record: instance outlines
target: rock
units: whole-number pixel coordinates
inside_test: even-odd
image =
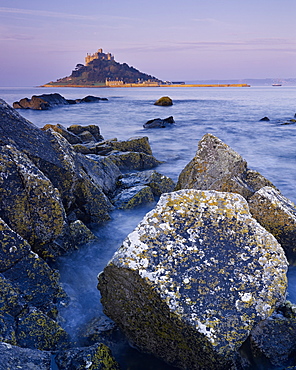
[[[274,237],[261,226],[251,217],[245,199],[237,194],[212,191],[199,191],[191,189],[162,195],[155,209],[148,213],[133,232],[128,236],[99,277],[99,284],[105,313],[123,330],[131,344],[143,351],[154,355],[177,367],[192,369],[226,369],[230,367],[238,349],[248,336],[251,329],[259,322],[269,317],[278,306],[284,302],[287,285],[286,273],[288,265],[282,249]]]
[[[122,336],[123,338],[123,334],[119,333],[119,330],[115,323],[106,316],[102,315],[91,320],[84,325],[82,327],[79,334],[84,341],[84,345],[91,345],[99,342],[104,340],[105,344],[107,340],[112,341],[115,337]]]
[[[178,190],[186,188],[190,188],[204,190],[213,190],[238,193],[247,199],[252,196],[255,192],[264,186],[268,186],[275,187],[272,183],[257,172],[249,169],[245,160],[236,152],[212,134],[207,134],[203,136],[198,145],[198,149],[194,158],[188,163],[179,176],[176,188]]]
[[[154,104],[154,105],[163,106],[169,106],[173,105],[173,102],[171,98],[167,96],[166,96],[159,98]]]
[[[110,158],[96,155],[88,155],[86,159],[81,158],[81,163],[87,172],[88,175],[97,186],[101,187],[104,193],[108,196],[114,192],[117,186],[118,178],[122,175],[119,169],[113,162]]]
[[[261,118],[260,121],[270,121],[270,119],[269,118],[265,116],[266,117]]]
[[[72,105],[78,103],[83,103],[103,101],[107,101],[107,98],[101,98],[93,96],[87,96],[81,99],[71,100],[73,99],[66,99],[58,93],[51,94],[33,95],[31,99],[24,98],[17,102],[13,102],[13,108],[18,109],[28,109],[43,110],[47,110],[53,107],[63,105]]]
[[[38,350],[35,350],[26,348],[22,348],[5,343],[0,343],[0,370],[16,369],[31,370],[47,370],[51,369],[51,353]]]
[[[68,105],[69,103],[66,99],[59,94],[57,93],[53,93],[55,94],[43,94],[38,96],[34,95],[33,95],[31,99],[26,98],[22,99],[18,102],[14,102],[13,104],[13,108],[33,109],[36,110],[46,110],[52,107],[60,105]]]
[[[98,142],[100,142],[105,139],[103,137],[100,133],[100,130],[98,126],[96,125],[89,125],[85,126],[77,125],[72,125],[67,128],[67,130],[70,132],[81,138],[82,142],[86,142],[82,139],[86,138],[87,135],[89,136],[89,133],[91,136],[93,141]],[[84,132],[88,132],[88,134],[84,134],[86,133]]]
[[[271,365],[267,368],[287,369],[290,365],[296,365],[296,316],[294,312],[294,317],[286,317],[280,313],[275,313],[267,319],[262,321],[251,331],[250,340],[253,359],[259,362],[267,358]]]
[[[89,347],[83,347],[66,350],[57,354],[55,360],[60,370],[79,369],[108,370],[119,370],[119,366],[113,357],[111,352],[109,348],[105,345],[101,343],[98,343],[94,345]]]
[[[78,100],[78,102],[83,103],[95,102],[102,101],[108,101],[108,99],[106,98],[102,98],[94,96],[89,95],[83,98]]]
[[[59,284],[59,276],[58,272],[51,269],[48,264],[38,257],[35,253],[32,252],[29,254],[8,270],[2,272],[3,276],[10,281],[13,287],[16,291],[21,293],[26,302],[33,306],[50,315],[51,313],[56,311],[58,305],[66,302],[66,294]]]
[[[90,229],[85,226],[80,220],[76,220],[70,224],[70,231],[72,236],[76,242],[76,244],[78,247],[87,243],[93,242],[97,240],[98,238],[94,235]]]
[[[288,120],[288,121],[281,124],[282,125],[286,125],[295,124],[296,123],[296,119],[292,119]]]
[[[140,185],[132,187],[122,190],[113,200],[115,207],[119,209],[129,209],[137,207],[146,204],[153,203],[154,201],[154,197],[151,188],[148,186],[143,186]]]
[[[42,129],[44,131],[51,129],[60,134],[71,144],[75,144],[82,143],[82,140],[76,135],[72,133],[60,124],[54,125],[50,124],[46,124]]]
[[[149,170],[147,171],[143,171],[136,173],[131,173],[125,174],[121,176],[117,183],[120,188],[126,189],[135,186],[140,185],[145,186],[145,185],[150,187],[154,196],[157,197],[164,193],[173,191],[175,186],[173,180],[168,177],[161,174],[154,170]]]
[[[296,208],[295,204],[285,197],[277,190],[271,187],[266,186],[257,191],[249,200],[249,209],[255,219],[267,230],[274,235],[285,251],[287,257],[291,263],[296,263]]]
[[[135,137],[125,141],[110,140],[105,142],[108,145],[113,149],[111,150],[115,150],[123,152],[139,152],[144,153],[148,155],[152,155],[152,150],[150,146],[148,137],[144,136],[146,137]]]
[[[15,221],[10,217],[11,222],[19,222],[20,226],[17,232],[21,234],[19,230],[22,227],[27,230],[35,237],[30,219],[25,217],[20,221],[20,215],[36,215],[42,211],[42,207],[36,211],[30,208],[26,199],[30,199],[38,205],[45,203],[50,209],[43,209],[44,219],[42,228],[38,229],[40,237],[45,230],[52,236],[47,241],[58,250],[59,243],[55,243],[55,236],[57,240],[62,235],[66,235],[69,230],[69,226],[63,214],[67,215],[74,212],[84,222],[102,222],[109,218],[109,212],[113,207],[100,187],[94,184],[86,172],[81,162],[85,163],[87,159],[74,151],[71,145],[59,134],[52,130],[43,131],[22,117],[2,100],[0,100],[0,110],[1,114],[0,129],[2,152],[2,159],[6,159],[1,166],[5,169],[9,168],[12,172],[16,182],[15,189],[19,189],[17,194],[10,193],[11,197],[15,196],[20,198],[16,209],[23,211],[17,216]],[[2,196],[1,212],[5,212],[6,215],[12,212],[5,205],[8,201]],[[66,245],[60,245],[60,255],[71,245],[71,249],[75,248],[75,241]],[[22,188],[19,172],[25,177],[27,186]],[[6,180],[2,178],[2,187],[8,193],[10,188],[3,184]],[[40,186],[35,189],[36,179],[40,184],[44,184],[46,191]],[[52,219],[57,220],[57,212],[60,220],[53,228]],[[31,175],[27,177],[25,169],[31,170]],[[0,212],[5,222],[9,224],[7,215],[5,218]],[[44,199],[38,200],[37,193]],[[45,225],[51,226],[49,230],[45,229]],[[13,154],[14,164],[10,159]],[[24,163],[27,167],[22,171]],[[98,133],[98,127],[93,130]],[[25,221],[26,227],[21,226]]]
[[[162,119],[158,118],[147,121],[143,126],[145,128],[164,128],[169,126],[175,122],[172,116],[169,117],[165,119]]]
[[[5,222],[17,233],[29,242],[33,249],[40,249],[40,244],[45,244],[55,239],[62,233],[65,221],[65,211],[59,193],[48,178],[44,175],[26,155],[18,150],[14,147],[8,145],[0,147],[0,171],[7,175],[0,177],[0,215]]]
[[[69,339],[68,335],[55,321],[51,319],[43,313],[35,309],[31,309],[28,313],[24,313],[18,317],[18,320],[16,333],[16,337],[18,345],[22,347],[47,351],[52,350],[56,350],[65,347],[68,343]]]
[[[163,162],[157,160],[154,156],[143,153],[135,152],[122,152],[112,151],[108,156],[113,162],[120,170],[141,170],[150,169],[156,167]]]

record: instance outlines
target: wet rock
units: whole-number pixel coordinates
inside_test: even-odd
[[[78,125],[72,125],[67,128],[68,131],[81,138],[82,142],[88,142],[90,141],[99,142],[105,139],[103,137],[100,133],[100,128],[96,125],[88,125],[84,126]]]
[[[258,362],[264,363],[264,361],[269,361],[267,368],[287,369],[289,366],[296,365],[296,316],[294,312],[293,317],[285,317],[282,313],[277,312],[267,319],[260,322],[251,332],[250,337],[250,341],[253,359]]]
[[[51,353],[38,350],[35,350],[26,348],[22,348],[5,343],[0,343],[0,370],[16,369],[20,369],[27,370],[27,369],[34,370],[47,370],[51,369]]]
[[[278,306],[284,302],[287,284],[286,274],[287,262],[282,249],[274,237],[255,221],[250,215],[246,201],[240,195],[213,191],[184,190],[162,195],[155,209],[148,213],[133,232],[129,235],[99,277],[99,286],[105,313],[121,327],[130,342],[144,352],[151,353],[178,367],[194,369],[226,369],[230,367],[237,350],[246,339],[250,331],[258,322],[269,317]]]
[[[286,122],[282,123],[282,125],[286,125],[295,124],[296,123],[296,119],[291,119]]]
[[[260,121],[266,121],[267,122],[271,120],[269,118],[265,116],[266,117],[261,118]]]
[[[72,133],[60,124],[52,125],[54,124],[47,124],[41,129],[44,131],[51,129],[60,134],[71,144],[73,144],[82,143],[82,139],[76,135]]]
[[[54,94],[43,94],[38,96],[34,95],[33,95],[31,99],[26,98],[22,99],[18,102],[14,102],[13,104],[13,108],[17,109],[19,108],[24,109],[45,110],[46,110],[52,107],[60,105],[68,105],[69,103],[64,97],[57,93],[52,93]]]
[[[112,151],[108,156],[113,162],[120,170],[141,170],[150,169],[155,167],[162,163],[161,161],[157,160],[154,156],[143,153],[137,152],[122,152]]]
[[[256,171],[250,170],[247,166],[247,162],[236,152],[218,138],[211,134],[205,134],[198,144],[198,149],[194,158],[188,163],[179,176],[176,188],[176,190],[187,188],[206,190],[213,190],[238,193],[247,199],[253,195],[258,190],[264,186],[268,186],[275,187],[272,183]]]
[[[59,353],[56,357],[55,360],[60,370],[77,369],[109,370],[119,370],[119,366],[113,357],[111,352],[109,348],[101,342],[90,347],[83,347],[70,349]]]
[[[16,333],[16,337],[18,345],[22,347],[47,351],[52,350],[56,350],[64,347],[68,344],[69,340],[68,334],[53,320],[46,315],[42,312],[36,309],[32,309],[27,313],[21,314],[18,318]]]
[[[291,263],[296,263],[296,208],[295,204],[285,197],[277,190],[271,187],[266,186],[257,191],[249,200],[250,211],[255,219],[267,230],[274,235],[285,251],[287,257]]]
[[[164,128],[170,126],[171,126],[171,124],[175,123],[175,122],[172,116],[169,117],[165,119],[162,119],[158,118],[147,121],[143,126],[145,128]]]
[[[100,101],[108,101],[108,99],[106,98],[102,98],[94,96],[89,95],[81,99],[76,100],[81,103],[97,102]]]
[[[73,100],[71,99],[66,99],[58,93],[54,93],[52,94],[33,95],[30,99],[24,98],[17,102],[13,102],[13,108],[18,109],[26,109],[43,110],[47,110],[53,107],[64,105],[72,105],[78,103],[98,102],[102,100],[107,102],[108,98],[101,98],[93,96],[86,96],[85,98]]]
[[[173,102],[171,98],[167,96],[166,96],[159,98],[154,104],[154,105],[161,106],[169,106],[173,105]]]
[[[154,196],[157,197],[164,193],[170,192],[174,190],[175,184],[173,180],[166,176],[161,174],[154,170],[150,170],[146,171],[142,171],[137,173],[131,173],[125,174],[121,176],[117,183],[120,188],[126,189],[131,187],[140,185],[145,186],[149,186],[151,189]]]
[[[154,197],[151,189],[149,186],[145,186],[137,185],[139,186],[134,186],[127,189],[122,190],[113,200],[113,202],[116,208],[121,209],[130,209],[135,208],[142,205],[152,203],[154,202]]]

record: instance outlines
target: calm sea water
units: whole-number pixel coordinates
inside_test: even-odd
[[[155,157],[166,162],[156,169],[176,181],[180,172],[193,157],[197,149],[198,142],[205,133],[212,133],[218,137],[239,153],[247,160],[249,167],[259,172],[274,183],[286,197],[296,203],[296,173],[295,169],[296,149],[296,124],[284,125],[288,120],[293,119],[296,112],[296,87],[207,88],[179,88],[110,88],[106,89],[74,88],[0,88],[0,97],[10,104],[24,97],[57,92],[69,100],[92,95],[108,98],[108,101],[58,107],[48,111],[21,110],[21,114],[40,128],[48,123],[55,124],[59,123],[67,127],[73,124],[87,125],[98,124],[105,139],[117,138],[122,141],[135,136],[148,136]],[[71,304],[63,313],[63,325],[74,337],[86,321],[102,313],[99,293],[96,288],[98,274],[104,267],[127,234],[130,233],[149,209],[143,209],[135,211],[114,212],[111,221],[96,230],[100,239],[97,244],[83,248],[69,256],[60,259],[58,266],[60,270],[62,282],[71,299]],[[123,369],[169,369],[171,368],[150,358],[143,361],[143,356],[128,347],[114,349]],[[154,118],[165,118],[172,115],[176,123],[167,129],[143,129],[143,123]],[[288,298],[296,304],[296,268],[292,267],[289,271],[289,289]],[[166,95],[170,96],[174,103],[172,107],[159,107],[152,104],[159,98]],[[269,116],[270,122],[258,122],[265,116]]]

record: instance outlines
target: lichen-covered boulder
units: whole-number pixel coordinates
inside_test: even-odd
[[[257,191],[249,200],[249,204],[250,210],[254,218],[267,230],[274,235],[285,251],[287,257],[291,263],[296,263],[296,208],[295,204],[285,197],[278,191],[271,187],[266,186]]]
[[[145,153],[139,152],[124,152],[112,151],[108,156],[117,166],[121,170],[141,170],[150,169],[155,167],[162,163],[162,162],[158,160],[153,156]]]
[[[166,96],[159,98],[154,104],[154,105],[161,106],[169,106],[173,105],[173,102],[171,98],[167,96]]]
[[[272,183],[257,172],[248,168],[247,163],[241,156],[218,138],[211,134],[207,134],[203,136],[198,145],[198,149],[195,156],[186,166],[180,174],[177,183],[176,190],[188,188],[203,190],[214,190],[239,193],[247,199],[263,186],[269,186],[274,187]]]
[[[21,347],[43,350],[46,351],[59,349],[68,345],[69,339],[68,335],[57,323],[57,322],[50,318],[42,312],[34,308],[29,310],[29,312],[25,312],[19,315],[17,323],[16,336],[17,344]]]
[[[113,202],[116,208],[121,209],[130,209],[146,204],[153,203],[154,201],[154,197],[151,188],[148,186],[137,185],[129,188],[128,189],[124,189],[118,194],[114,197]]]
[[[0,370],[13,370],[18,369],[29,370],[47,370],[51,369],[51,353],[43,351],[30,349],[26,348],[22,348],[5,343],[0,343]]]
[[[237,350],[246,339],[256,323],[270,316],[273,312],[285,299],[287,284],[287,262],[283,250],[274,237],[252,218],[245,199],[237,194],[212,191],[199,191],[191,189],[162,195],[155,209],[148,213],[133,232],[128,236],[99,277],[99,284],[105,313],[121,327],[131,343],[144,351],[162,358],[167,362],[184,369],[225,369],[229,368]]]
[[[49,242],[57,238],[62,232],[65,225],[66,219],[65,211],[58,190],[54,188],[51,182],[35,165],[27,156],[12,146],[7,145],[0,147],[0,172],[6,176],[0,176],[0,216],[12,229],[29,242],[32,247]]]
[[[55,360],[60,370],[67,370],[71,369],[80,370],[88,369],[93,370],[119,370],[119,366],[113,357],[111,351],[106,345],[101,343],[98,343],[94,345],[89,347],[82,347],[69,349],[64,351],[57,354]]]

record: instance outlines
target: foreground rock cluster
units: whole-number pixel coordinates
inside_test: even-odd
[[[170,179],[154,170],[161,162],[154,157],[147,137],[137,137],[124,141],[103,139],[98,126],[92,125],[64,127],[58,124],[37,128],[0,99],[0,282],[1,286],[0,309],[0,369],[24,367],[35,369],[50,369],[53,361],[59,369],[118,369],[118,365],[96,330],[96,323],[88,330],[93,333],[87,347],[76,347],[58,321],[59,307],[66,305],[68,298],[59,281],[59,274],[50,266],[58,257],[96,240],[91,227],[108,220],[113,209],[129,209],[145,204],[156,205],[125,240],[99,277],[99,286],[105,311],[126,336],[129,342],[144,352],[152,354],[181,369],[250,369],[265,363],[267,368],[296,366],[296,308],[286,300],[288,258],[290,264],[295,261],[295,234],[296,212],[294,204],[284,197],[274,185],[257,172],[249,169],[245,160],[215,136],[207,134],[200,141],[196,155],[180,174],[177,185]]]
[[[47,125],[41,130],[24,118],[2,100],[0,100],[0,235],[1,244],[0,253],[0,282],[1,286],[0,313],[0,341],[6,343],[2,348],[12,367],[18,364],[13,358],[17,356],[24,360],[29,356],[47,364],[48,358],[42,351],[56,351],[69,348],[70,344],[68,335],[57,322],[59,308],[67,303],[67,297],[59,282],[59,274],[49,266],[58,257],[76,249],[83,244],[95,241],[97,237],[91,232],[91,224],[96,225],[109,219],[111,211],[115,208],[129,208],[155,201],[163,191],[171,191],[175,185],[172,180],[151,169],[160,163],[154,158],[147,138],[136,138],[121,142],[116,140],[104,141],[97,126],[73,126],[66,129],[60,125]],[[138,169],[142,170],[141,174],[122,174],[121,168],[133,170]],[[105,362],[112,363],[109,351],[101,351]],[[91,355],[85,355],[93,364],[98,355],[96,348]],[[117,366],[94,367],[92,369],[117,368]],[[73,349],[70,356],[72,359],[76,356]],[[86,354],[88,349],[76,350]],[[60,369],[67,369],[71,367],[60,365]]]
[[[271,182],[255,171],[250,169],[243,158],[215,136],[207,134],[200,141],[196,155],[180,174],[175,191],[162,195],[156,207],[146,215],[137,227],[125,240],[98,278],[105,312],[122,328],[131,343],[142,351],[150,353],[181,369],[261,369],[287,368],[296,364],[296,309],[286,299],[288,257],[291,264],[295,259],[296,206],[282,195]]]

